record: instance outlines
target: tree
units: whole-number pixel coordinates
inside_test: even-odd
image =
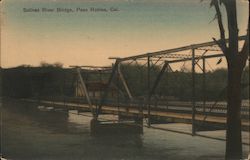
[[[213,38],[218,45],[221,49],[225,56],[227,61],[228,74],[227,91],[227,121],[226,144],[226,159],[242,159],[242,150],[241,127],[241,120],[240,116],[241,112],[241,79],[244,67],[246,66],[246,62],[249,55],[249,20],[248,22],[247,31],[247,35],[242,49],[240,51],[239,48],[238,34],[237,13],[236,0],[211,0],[211,6],[215,8],[216,12],[216,16],[219,28],[220,33],[220,37],[219,41]],[[221,7],[224,6],[226,10],[227,22],[228,39],[228,43],[226,42],[224,25],[222,20]]]

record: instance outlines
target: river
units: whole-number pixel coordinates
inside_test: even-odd
[[[33,103],[29,103],[12,99],[3,101],[1,109],[2,113],[1,134],[1,151],[4,158],[15,160],[55,160],[59,159],[72,160],[144,160],[164,160],[168,159],[179,160],[196,160],[219,159],[224,159],[225,149],[225,141],[222,141],[195,136],[188,135],[148,128],[144,126],[144,132],[142,135],[106,134],[108,135],[91,136],[90,131],[90,123],[91,117],[79,115],[74,111],[70,111],[70,113],[58,111],[42,111],[37,109],[37,104]],[[249,146],[243,145],[244,157],[247,157]],[[115,118],[111,114],[105,118]],[[178,124],[174,127],[178,129]]]

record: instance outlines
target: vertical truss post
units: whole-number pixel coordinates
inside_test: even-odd
[[[92,113],[92,114],[94,117],[95,118],[96,117],[94,111],[91,100],[89,96],[89,95],[85,82],[84,82],[82,77],[81,74],[80,68],[77,68],[78,77],[80,81],[81,87],[82,92],[85,93],[86,99],[87,97],[88,104]]]
[[[142,100],[137,101],[135,102],[141,105],[139,105],[139,109],[140,115],[139,113],[140,118],[144,119],[143,118],[144,116],[143,112],[144,104],[144,99]],[[140,78],[139,82],[140,80],[140,84],[142,84],[143,74],[142,68],[139,64],[137,60],[135,60],[137,68],[138,68],[137,71],[138,72],[139,70],[139,80]]]
[[[119,70],[120,62],[117,67],[118,76],[116,78],[117,92],[117,101],[118,115],[118,120],[120,123],[121,119],[120,104],[120,97],[119,90],[120,86],[119,81]]]
[[[203,113],[205,113],[206,109],[206,66],[205,62],[206,64],[205,57],[203,57],[203,80],[202,84],[203,90],[202,88],[203,96]]]
[[[102,81],[102,71],[99,70],[98,73],[99,71],[99,78],[101,79],[99,79],[101,83]]]
[[[195,111],[196,113],[195,108],[195,102],[196,104],[195,99],[195,50],[196,49],[192,48],[192,134],[194,137],[195,133]]]
[[[78,86],[79,81],[80,80],[76,79],[76,87],[75,94],[78,98],[79,89],[78,91],[79,84]]]
[[[150,116],[151,112],[150,99],[150,56],[148,56],[147,59],[147,98],[148,112],[148,125],[150,128],[151,123]]]
[[[66,98],[65,94],[66,86],[65,88],[66,84],[66,76],[64,71],[63,74],[63,90],[62,88],[63,99],[64,107],[66,107]]]
[[[117,71],[118,65],[120,63],[118,59],[117,59],[112,69],[112,72],[109,78],[108,82],[106,86],[103,94],[101,98],[100,103],[98,107],[96,113],[97,118],[100,113],[101,111],[101,109],[105,100],[108,95],[108,92],[113,80],[115,75]]]
[[[169,79],[168,75],[169,77],[169,72],[170,66],[168,62],[165,62],[167,68],[166,69],[166,101],[167,99],[166,106],[168,110],[169,101],[168,98],[168,87]]]

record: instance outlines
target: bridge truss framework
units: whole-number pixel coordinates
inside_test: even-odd
[[[143,54],[122,58],[109,58],[116,60],[112,67],[103,67],[81,66],[76,67],[82,90],[85,93],[88,104],[94,117],[97,119],[99,114],[101,114],[102,107],[105,103],[110,88],[115,79],[115,75],[118,75],[125,92],[130,102],[136,101],[136,98],[131,91],[130,87],[120,67],[124,64],[134,64],[138,66],[144,66],[147,68],[146,85],[146,93],[144,97],[145,103],[147,107],[148,126],[152,125],[151,124],[151,100],[164,74],[170,72],[174,72],[172,66],[178,63],[183,62],[183,63],[191,61],[191,78],[192,98],[191,102],[192,106],[192,135],[194,135],[196,130],[195,120],[196,112],[196,72],[199,70],[202,75],[203,110],[205,110],[206,100],[206,63],[208,59],[219,58],[223,58],[224,56],[221,51],[216,42],[208,42],[204,43],[196,44],[177,48]],[[105,88],[98,105],[94,108],[90,98],[88,92],[86,85],[81,75],[81,71],[88,72],[99,72],[106,73],[110,74]],[[152,77],[151,72],[153,66],[160,65],[161,69],[152,84]],[[239,42],[242,42],[246,37],[246,36],[239,37]],[[217,103],[216,101],[210,109],[210,112]],[[207,113],[203,120],[204,122],[207,117]]]

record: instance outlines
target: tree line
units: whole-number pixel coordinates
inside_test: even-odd
[[[75,69],[65,68],[58,64],[52,65],[44,63],[39,67],[24,66],[26,65],[13,68],[1,69],[2,93],[1,91],[2,96],[20,98],[29,98],[43,96],[58,96],[75,97],[75,89],[77,77]],[[172,97],[177,100],[190,100],[192,97],[192,79],[191,72],[187,71],[175,71],[173,72],[165,72],[160,82],[159,83],[154,95],[160,98]],[[205,73],[205,88],[204,86],[203,73],[196,73],[195,78],[195,83],[196,99],[201,101],[204,97],[207,100],[226,100],[226,94],[227,70],[222,68]],[[147,87],[147,66],[129,65],[125,64],[121,66],[121,70],[132,94],[135,97],[141,97],[146,96],[148,92]],[[249,67],[246,67],[243,74],[242,83],[242,99],[249,99]],[[89,82],[102,80],[104,82],[108,82],[109,75],[105,74],[100,78],[100,74],[90,74],[82,73],[85,80]],[[161,68],[158,66],[152,66],[150,72],[150,86],[152,87]],[[121,82],[118,76],[115,77],[113,83],[125,92]]]

